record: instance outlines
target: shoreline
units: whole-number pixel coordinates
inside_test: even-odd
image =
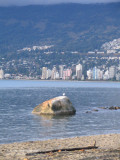
[[[45,80],[41,79],[0,79],[0,81],[41,81],[50,82],[48,81],[53,82],[120,82],[120,79],[119,81],[117,80],[59,80],[61,79],[55,80],[53,80],[49,79],[51,80],[43,79]]]
[[[0,144],[0,160],[16,159],[23,160],[26,158],[29,160],[36,159],[34,160],[43,159],[50,159],[50,156],[51,158],[51,160],[56,158],[57,159],[62,156],[61,160],[62,159],[70,159],[75,159],[77,160],[77,157],[82,158],[88,158],[92,156],[96,156],[98,154],[100,157],[103,153],[105,154],[109,152],[114,153],[111,151],[118,151],[120,150],[120,134],[108,134],[104,135],[101,135],[85,136],[70,138],[60,139],[56,139],[40,141],[19,142],[17,142],[9,144]],[[96,149],[92,149],[88,150],[84,148],[88,147],[90,147],[88,146],[99,147]],[[70,151],[66,151],[66,149],[73,149],[76,148],[81,148],[81,149],[77,151],[78,150]],[[57,150],[56,153],[52,153],[53,150]],[[120,156],[120,152],[119,151],[119,156]],[[47,154],[43,154],[44,152]],[[114,154],[116,155],[118,152]],[[48,154],[51,154],[51,156],[50,155]],[[64,158],[67,157],[69,158]],[[64,150],[65,148],[65,152]]]

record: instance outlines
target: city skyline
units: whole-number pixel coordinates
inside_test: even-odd
[[[120,79],[120,63],[117,66],[113,65],[109,66],[111,67],[104,66],[106,65],[99,66],[95,66],[92,68],[90,68],[83,73],[84,68],[82,64],[78,63],[79,64],[74,65],[74,67],[68,67],[65,65],[53,66],[52,70],[47,67],[42,67],[42,73],[41,75],[37,75],[37,79],[46,80],[115,80],[119,81]],[[0,69],[0,79],[35,79],[35,77],[31,77],[31,78],[25,75],[20,74],[16,75],[13,76],[8,73],[4,73],[3,69]],[[114,58],[119,60],[120,61],[120,58],[118,57],[114,57]],[[113,57],[110,58],[113,59]],[[86,73],[86,78],[85,76]]]

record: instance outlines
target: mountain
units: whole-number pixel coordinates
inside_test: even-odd
[[[7,54],[14,54],[18,50],[25,47],[30,47],[36,45],[54,45],[53,50],[58,51],[78,51],[84,53],[91,50],[98,49],[106,42],[111,41],[114,39],[120,38],[120,3],[111,3],[109,4],[70,4],[48,5],[29,6],[15,7],[0,7],[0,55]]]

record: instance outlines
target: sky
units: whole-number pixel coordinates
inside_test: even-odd
[[[18,5],[16,6],[32,5],[47,4],[52,4],[67,3],[84,3],[82,4],[91,3],[105,3],[116,2],[120,2],[120,0],[0,0],[0,6],[11,6],[16,5],[14,6]]]

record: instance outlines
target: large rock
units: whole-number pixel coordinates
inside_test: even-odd
[[[32,113],[38,114],[41,115],[70,115],[75,114],[76,110],[75,109],[67,96],[59,96],[44,102],[35,107]]]

